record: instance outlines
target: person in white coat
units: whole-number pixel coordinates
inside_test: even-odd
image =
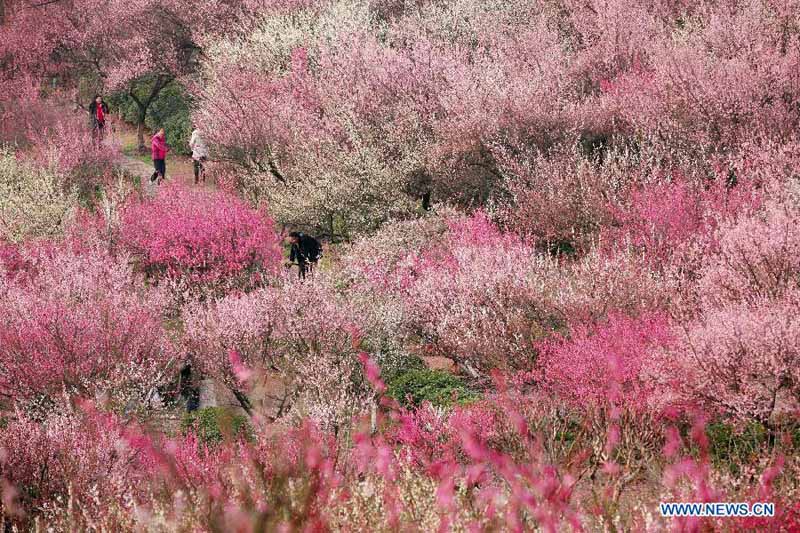
[[[192,156],[194,168],[194,180],[195,184],[198,184],[201,176],[204,183],[205,181],[204,164],[208,157],[208,148],[202,136],[199,128],[196,126],[192,132],[189,144],[192,151]]]

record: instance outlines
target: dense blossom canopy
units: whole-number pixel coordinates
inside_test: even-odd
[[[74,531],[633,531],[800,530],[800,4],[797,0],[319,0],[0,0],[0,530]],[[209,147],[205,182],[192,185],[177,147],[168,153],[166,184],[147,183],[142,164],[122,141],[134,125],[142,141],[144,121],[161,91],[160,106],[181,108]],[[775,517],[663,517],[657,504],[664,501],[776,503]],[[138,123],[93,132],[83,106],[94,91],[108,97],[115,122],[124,115],[114,102],[134,102]],[[324,254],[303,279],[288,246],[297,231],[319,238]]]

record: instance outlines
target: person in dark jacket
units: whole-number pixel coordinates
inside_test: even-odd
[[[103,138],[104,130],[109,110],[108,105],[103,101],[101,96],[96,95],[89,107],[89,112],[92,119],[93,131],[99,138]]]
[[[155,170],[150,179],[151,182],[156,182],[157,179],[159,184],[165,179],[166,169],[166,163],[165,158],[170,149],[166,144],[165,135],[165,130],[161,127],[152,138],[151,144],[152,158]]]
[[[307,273],[312,274],[314,265],[316,265],[322,254],[322,247],[318,240],[301,232],[290,232],[288,239],[291,245],[290,260],[290,265],[296,263],[299,268],[299,278],[304,279]]]
[[[181,369],[180,373],[178,391],[181,397],[185,400],[186,410],[190,412],[197,410],[199,406],[200,396],[200,386],[198,382],[198,375],[191,362],[187,362]]]

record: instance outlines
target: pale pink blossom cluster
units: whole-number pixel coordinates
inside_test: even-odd
[[[558,0],[333,0],[157,1],[0,3],[0,163],[0,530],[139,531],[529,531],[794,530],[800,527],[800,228],[800,33],[798,0]],[[192,97],[193,113],[214,153],[218,188],[163,185],[152,195],[140,194],[118,171],[118,147],[94,142],[85,116],[64,111],[64,97],[94,84],[119,92],[149,79],[180,80]],[[775,501],[775,519],[663,519],[658,501]],[[319,236],[325,254],[305,280],[282,270],[284,229]],[[199,381],[203,410],[186,414]],[[242,422],[242,432],[225,427],[225,416]],[[413,387],[417,405],[400,396]]]
[[[280,416],[309,417],[322,428],[329,429],[346,422],[364,409],[370,396],[360,371],[358,347],[361,340],[359,313],[320,281],[315,284],[299,284],[287,283],[281,286],[261,288],[247,294],[234,294],[221,299],[208,306],[200,304],[186,308],[184,314],[186,351],[201,371],[218,379],[233,391],[239,393],[258,388],[277,378],[286,384]]]
[[[98,249],[88,253],[75,251],[65,246],[35,246],[17,251],[23,262],[0,276],[0,306],[4,319],[0,327],[0,396],[15,402],[42,400],[60,403],[62,395],[108,401],[113,405],[124,407],[131,401],[143,403],[151,389],[163,378],[173,358],[161,321],[165,300],[159,292],[141,287],[142,279],[133,273],[123,257],[114,259]]]

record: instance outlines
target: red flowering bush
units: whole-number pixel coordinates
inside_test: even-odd
[[[154,281],[170,283],[178,291],[197,291],[215,294],[250,288],[264,282],[265,277],[276,274],[281,262],[281,252],[272,221],[264,214],[251,208],[241,200],[226,193],[188,189],[175,184],[162,189],[155,198],[131,202],[124,208],[121,219],[120,244],[137,259],[140,268]]]

